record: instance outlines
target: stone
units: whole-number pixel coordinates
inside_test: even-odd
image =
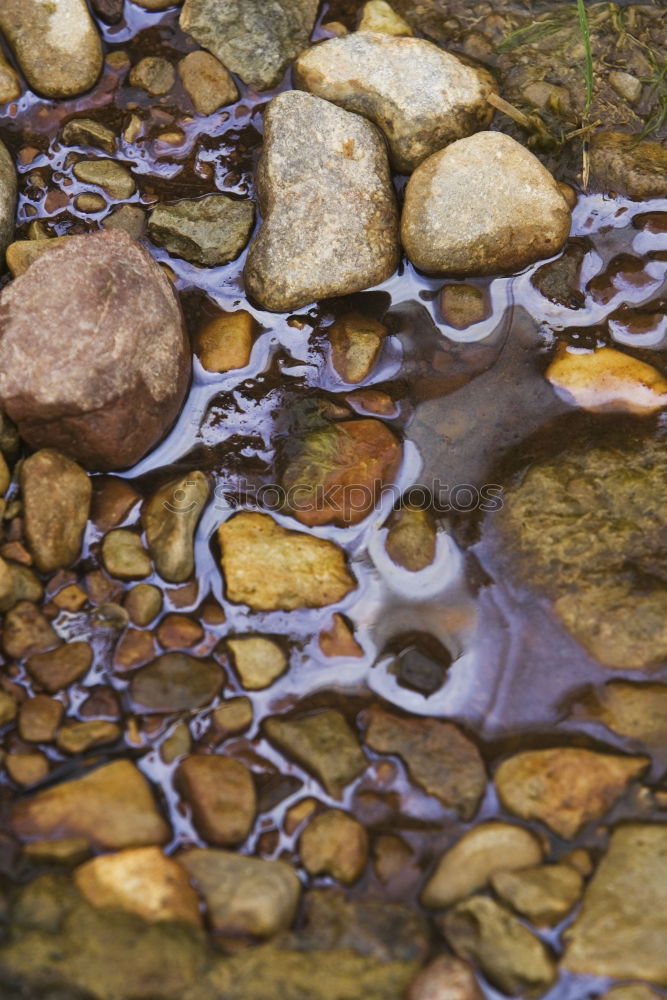
[[[246,729],[252,724],[254,716],[252,701],[247,697],[241,696],[224,701],[212,714],[212,722],[215,729],[223,733],[224,735],[241,732]]]
[[[246,604],[257,611],[292,610],[304,607],[317,608],[336,603],[356,587],[356,582],[347,569],[344,552],[332,542],[302,533],[285,529],[268,515],[252,512],[241,512],[218,527],[218,538],[221,549],[221,563],[227,597],[232,602]]]
[[[161,610],[163,601],[162,594],[159,588],[152,584],[139,583],[131,588],[127,593],[124,599],[123,605],[129,616],[131,622],[138,627],[146,627],[157,617]]]
[[[195,848],[178,854],[178,861],[187,871],[206,900],[210,922],[217,932],[229,935],[250,935],[267,939],[288,928],[294,919],[301,892],[301,884],[294,870],[284,861],[265,860],[216,849]]]
[[[249,363],[256,329],[256,322],[250,313],[245,310],[229,313],[221,313],[197,331],[194,340],[194,349],[204,369],[209,372],[223,373],[245,367]]]
[[[220,108],[238,101],[239,92],[228,70],[210,53],[199,50],[187,54],[178,64],[178,70],[183,86],[199,114],[210,115]]]
[[[26,566],[15,562],[3,560],[1,564],[4,581],[1,597],[0,611],[6,611],[12,608],[18,602],[24,600],[31,602],[39,602],[43,596],[43,588],[37,576]]]
[[[566,947],[562,965],[569,971],[586,975],[648,980],[663,987],[667,985],[667,955],[664,944],[667,927],[667,827],[663,824],[632,823],[620,826],[613,831],[607,852],[598,866],[586,890],[581,908],[574,922],[565,933]]]
[[[395,36],[412,36],[413,32],[410,26],[397,14],[386,0],[369,0],[363,5],[361,19],[358,26],[358,31],[380,32]]]
[[[484,975],[492,985],[505,994],[530,998],[540,997],[556,982],[557,966],[546,946],[506,909],[485,896],[474,896],[450,910],[442,920],[442,930],[450,946],[460,958],[474,962],[480,966]]]
[[[23,846],[23,855],[37,864],[52,864],[65,866],[76,865],[87,859],[90,854],[90,848],[85,838],[74,837],[57,841],[37,841]]]
[[[129,692],[136,710],[148,714],[158,714],[187,711],[208,704],[220,691],[224,679],[221,669],[211,660],[197,659],[183,652],[171,652],[162,654],[134,674],[130,682]]]
[[[74,206],[77,211],[86,214],[94,214],[105,210],[107,206],[106,200],[100,195],[93,193],[83,193],[75,198]]]
[[[619,70],[612,70],[609,74],[609,83],[617,93],[631,104],[636,104],[641,96],[642,90],[642,83],[638,78],[629,73]]]
[[[141,59],[132,69],[129,75],[129,82],[131,86],[141,88],[152,96],[164,95],[169,92],[175,83],[176,75],[173,65],[165,58],[158,56],[148,56]]]
[[[180,27],[247,84],[259,90],[268,89],[278,84],[288,65],[306,45],[315,22],[319,0],[186,0],[180,16]]]
[[[617,680],[583,694],[574,702],[570,713],[572,718],[600,723],[618,735],[652,747],[663,747],[667,739],[667,685],[655,683],[638,684]]]
[[[599,130],[593,133],[590,146],[590,162],[592,186],[600,190],[639,199],[667,197],[667,150],[662,143],[624,132]]]
[[[238,844],[246,839],[254,822],[257,806],[256,793],[251,772],[241,762],[222,755],[198,755],[194,754],[184,759],[179,766],[176,779],[185,799],[191,807],[195,827],[208,842],[216,845],[227,846]]]
[[[458,141],[425,160],[411,177],[406,188],[401,227],[403,245],[410,261],[424,272],[457,276],[484,275],[516,272],[529,264],[558,253],[569,235],[571,218],[569,208],[555,180],[535,156],[512,138],[500,132],[481,132]]]
[[[4,726],[8,723],[13,721],[17,713],[17,705],[13,697],[8,693],[0,688],[0,727]]]
[[[93,146],[101,149],[110,155],[114,154],[116,147],[116,135],[112,130],[100,122],[87,118],[75,118],[67,122],[62,131],[62,142],[67,146]]]
[[[192,746],[191,734],[188,725],[184,722],[179,722],[169,735],[163,742],[160,748],[160,758],[165,764],[170,764],[189,753],[190,753]]]
[[[378,753],[395,754],[403,760],[411,777],[427,794],[435,796],[447,808],[455,809],[464,820],[471,820],[486,789],[486,774],[483,761],[475,745],[453,724],[437,719],[399,716],[386,711],[377,704],[369,708],[365,743]]]
[[[32,89],[42,96],[52,98],[69,98],[87,91],[95,84],[102,67],[102,48],[99,35],[84,0],[3,0],[0,12],[0,28],[9,42],[21,69]]]
[[[300,522],[310,527],[325,524],[349,525],[359,523],[374,510],[383,490],[396,477],[402,457],[402,448],[397,438],[381,421],[370,419],[342,421],[308,433],[290,443],[290,456],[282,475],[282,486],[285,491],[287,507]]]
[[[661,1000],[662,994],[658,993],[645,984],[636,983],[632,984],[617,986],[606,992],[599,1000]]]
[[[155,655],[155,644],[151,633],[133,628],[127,628],[115,647],[113,659],[113,667],[116,672],[123,673],[145,664],[154,659]]]
[[[57,734],[56,745],[61,752],[73,755],[82,753],[96,746],[100,746],[119,741],[122,736],[122,730],[116,723],[105,720],[90,720],[92,721],[73,722],[65,724]]]
[[[299,843],[299,851],[304,868],[311,876],[326,875],[347,885],[352,884],[360,878],[365,868],[368,857],[368,836],[364,827],[353,817],[339,809],[330,809],[315,816],[308,824],[301,835]]]
[[[119,229],[123,231],[134,241],[138,242],[144,238],[146,229],[146,217],[144,209],[140,205],[132,204],[123,204],[113,209],[102,221],[103,229]]]
[[[118,528],[109,532],[104,536],[101,547],[101,556],[104,567],[108,574],[116,579],[127,580],[140,579],[150,575],[152,571],[152,566],[150,556],[143,546],[140,535],[136,532],[128,529]]]
[[[196,645],[204,639],[204,631],[201,625],[191,617],[179,614],[167,614],[158,626],[155,633],[157,641],[165,649],[186,649]]]
[[[101,533],[105,533],[127,521],[140,499],[140,494],[125,480],[112,476],[96,476],[93,481],[93,497],[90,517]]]
[[[13,277],[17,277],[25,273],[29,266],[41,256],[66,242],[69,237],[56,237],[47,239],[36,239],[20,240],[10,243],[6,250],[6,261],[8,269]]]
[[[360,658],[364,656],[364,650],[356,640],[350,627],[343,616],[337,613],[333,615],[331,628],[321,632],[319,636],[319,648],[325,657],[336,657],[341,656],[345,657]]]
[[[0,105],[5,105],[17,99],[22,94],[22,88],[20,80],[17,74],[3,53],[0,56]]]
[[[503,761],[495,773],[495,783],[502,804],[510,812],[525,820],[539,820],[561,837],[571,839],[588,823],[601,817],[623,793],[630,782],[640,776],[650,763],[648,758],[604,754],[572,747],[563,747],[519,753]]]
[[[158,489],[142,507],[142,520],[149,549],[159,574],[170,583],[182,583],[189,579],[194,571],[194,534],[209,497],[210,488],[208,478],[203,472],[193,471],[175,480],[171,480]]]
[[[21,659],[52,648],[60,644],[59,637],[49,622],[32,602],[25,600],[21,600],[10,609],[5,616],[2,632],[2,647],[7,656],[17,659]]]
[[[151,212],[148,223],[148,234],[153,243],[167,250],[170,254],[202,267],[217,267],[237,258],[247,243],[254,224],[255,209],[252,201],[238,199],[222,194],[212,194],[196,200],[184,200],[169,204],[161,203]]]
[[[359,117],[301,91],[279,93],[269,104],[264,116],[264,144],[257,175],[257,187],[262,225],[249,250],[244,272],[246,291],[264,308],[280,312],[298,309],[318,299],[354,293],[384,281],[394,272],[399,260],[397,207],[384,145],[374,126]]]
[[[19,482],[22,491],[25,536],[37,568],[44,573],[50,573],[57,569],[69,566],[76,562],[81,553],[83,535],[89,515],[93,486],[87,474],[79,465],[54,449],[42,449],[27,457],[21,465]]]
[[[544,852],[542,845],[536,836],[522,827],[499,821],[491,821],[477,825],[467,832],[443,854],[421,895],[421,903],[430,910],[448,907],[484,887],[495,873],[518,870],[539,865],[543,858]]]
[[[45,754],[37,751],[30,753],[9,753],[4,760],[4,765],[11,780],[22,786],[31,786],[45,779],[49,773],[49,761]]]
[[[364,316],[358,313],[348,313],[334,321],[328,331],[328,336],[331,347],[331,363],[342,380],[350,384],[358,384],[370,375],[388,332],[386,326],[373,318]]]
[[[105,159],[85,159],[76,163],[73,168],[74,176],[83,183],[99,186],[112,198],[116,200],[122,200],[130,197],[136,192],[136,184],[129,170],[121,164],[113,160]]]
[[[559,923],[570,911],[578,901],[583,891],[583,878],[572,866],[565,864],[552,864],[516,871],[499,871],[492,876],[491,881],[494,890],[501,899],[537,927],[553,926]]]
[[[13,237],[15,224],[15,217],[17,198],[17,181],[13,158],[2,141],[0,141],[0,260],[2,259]],[[2,68],[0,65],[0,77]]]
[[[247,690],[261,690],[267,688],[287,670],[288,659],[282,647],[276,642],[261,636],[241,636],[226,639],[226,645],[231,650],[234,666],[240,678],[242,686]]]
[[[447,671],[452,661],[451,655],[442,647],[438,650],[426,651],[413,643],[400,651],[398,655],[388,668],[389,672],[395,675],[398,683],[401,687],[416,691],[428,697],[440,689],[443,685],[447,677]]]
[[[544,374],[547,379],[567,402],[592,412],[624,412],[642,416],[649,415],[667,406],[667,379],[654,367],[614,348],[604,347],[585,353],[568,351],[567,346],[562,344]]]
[[[356,735],[340,712],[330,709],[295,718],[272,716],[263,723],[263,729],[269,741],[295,760],[298,764],[317,778],[331,797],[340,799],[346,786],[364,771],[368,763],[361,749]]]
[[[198,898],[190,883],[187,872],[177,861],[165,856],[160,848],[152,846],[125,849],[115,854],[95,857],[77,868],[74,873],[74,882],[81,893],[93,906],[117,908],[135,913],[148,922],[165,920],[184,921],[199,927],[201,923]]]
[[[361,30],[340,38],[331,38],[307,50],[295,62],[294,77],[297,86],[350,111],[366,116],[385,133],[393,166],[401,173],[411,173],[427,158],[451,143],[489,126],[495,110],[486,98],[496,87],[489,73],[461,62],[458,58],[424,39]]]
[[[180,309],[173,286],[150,255],[120,231],[108,231],[70,237],[33,263],[27,272],[6,286],[0,295],[0,403],[17,425],[22,438],[34,448],[54,447],[89,468],[105,469],[131,466],[150,449],[173,423],[185,394],[190,374],[190,355]]]
[[[18,723],[19,736],[26,742],[52,742],[63,715],[64,707],[61,702],[44,694],[38,694],[25,700],[20,707]]]
[[[436,529],[433,519],[427,511],[403,503],[393,518],[387,534],[385,543],[387,552],[393,562],[411,572],[419,572],[433,563],[436,552]]]
[[[49,693],[54,693],[63,689],[86,675],[92,663],[93,653],[90,644],[84,641],[71,641],[47,652],[37,653],[29,657],[26,663],[26,668],[34,683],[40,688]]]
[[[448,955],[441,955],[422,969],[410,985],[406,1000],[484,1000],[484,995],[469,964]]]
[[[440,311],[446,323],[458,330],[463,330],[472,325],[482,322],[490,317],[490,306],[487,296],[482,289],[474,285],[466,283],[455,284],[451,283],[442,287],[439,299]]]
[[[148,781],[129,760],[117,760],[77,778],[48,787],[29,798],[13,802],[11,813],[11,828],[16,836],[25,841],[52,840],[73,837],[84,837],[92,847],[100,850],[163,844],[170,838],[169,830],[157,808]]]

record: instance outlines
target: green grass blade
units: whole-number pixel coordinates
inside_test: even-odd
[[[585,4],[585,0],[577,0],[577,5],[580,29],[585,51],[585,61],[583,70],[586,84],[586,96],[585,109],[584,113],[586,118],[589,116],[591,107],[593,92],[593,62],[588,17]]]

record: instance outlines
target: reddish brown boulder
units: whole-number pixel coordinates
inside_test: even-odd
[[[190,354],[178,300],[169,280],[148,253],[121,231],[115,230],[71,237],[36,261],[0,294],[0,404],[17,424],[21,436],[33,447],[54,447],[92,469],[114,469],[133,465],[160,439],[176,418],[187,388],[190,370]]]

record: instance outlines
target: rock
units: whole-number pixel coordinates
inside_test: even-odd
[[[54,447],[88,467],[109,469],[127,467],[144,455],[171,426],[187,390],[190,368],[190,356],[178,301],[170,282],[149,254],[118,230],[71,237],[32,264],[29,270],[0,293],[0,403],[18,426],[20,434],[33,448]]]
[[[599,1000],[661,1000],[662,994],[659,994],[648,986],[644,984],[636,984],[617,986],[606,992]]]
[[[317,815],[307,825],[300,838],[299,849],[302,862],[309,875],[327,875],[347,885],[351,884],[359,879],[365,868],[368,857],[368,836],[363,826],[353,817],[341,810],[331,809]]]
[[[239,92],[228,70],[212,54],[199,50],[188,54],[178,63],[178,71],[183,85],[197,112],[204,115],[210,115],[220,108],[238,101]]]
[[[236,259],[246,245],[253,227],[255,211],[252,201],[233,198],[223,194],[212,194],[196,200],[184,200],[171,204],[159,204],[151,213],[148,224],[148,235],[153,242],[175,256],[202,267],[215,267]]]
[[[5,616],[2,634],[2,647],[7,656],[17,659],[28,657],[59,645],[60,641],[57,634],[49,622],[34,604],[26,600],[20,600]]]
[[[5,757],[4,762],[9,778],[14,782],[22,786],[30,786],[42,781],[49,775],[49,761],[45,754],[38,752],[31,753],[10,753]]]
[[[227,597],[230,601],[245,604],[258,611],[284,610],[288,611],[303,607],[323,607],[341,600],[357,585],[347,568],[343,551],[332,542],[283,528],[268,515],[251,512],[243,512],[222,523],[218,529],[218,538],[222,552],[221,561]]]
[[[230,935],[252,935],[256,937],[271,937],[290,926],[294,918],[301,891],[301,884],[294,870],[285,861],[272,861],[253,858],[222,850],[196,848],[178,854],[178,860],[188,872],[206,900],[210,919],[215,931]]]
[[[484,995],[469,964],[447,955],[441,955],[423,968],[411,984],[405,1000],[484,1000]]]
[[[86,118],[75,118],[67,122],[62,131],[62,142],[67,146],[93,146],[101,149],[111,155],[115,154],[116,144],[116,135],[112,130],[100,122]]]
[[[582,906],[574,922],[565,932],[566,944],[563,966],[570,971],[587,975],[646,979],[661,986],[667,986],[667,955],[664,944],[667,927],[667,829],[666,825],[633,823],[616,828],[612,834],[609,847],[586,890]]]
[[[13,158],[2,141],[0,141],[0,261],[1,261],[14,234],[16,204],[17,200],[17,181]]]
[[[609,347],[604,347],[585,353],[571,352],[562,344],[544,375],[567,402],[593,412],[625,412],[641,416],[650,414],[667,406],[667,380],[656,368],[629,355]]]
[[[188,616],[179,614],[168,614],[160,623],[155,634],[158,642],[165,649],[185,649],[195,646],[204,639],[204,630],[198,622]]]
[[[6,251],[6,264],[13,277],[17,277],[23,274],[33,262],[41,256],[66,242],[69,237],[55,237],[50,239],[20,240],[10,243]]]
[[[44,694],[29,697],[22,703],[19,714],[18,727],[20,738],[26,742],[48,742],[52,741],[62,718],[64,707],[61,702]]]
[[[640,685],[620,680],[610,682],[602,687],[591,690],[577,699],[571,712],[572,718],[601,723],[616,734],[656,748],[664,746],[667,739],[667,684],[649,683]]]
[[[149,548],[159,574],[170,583],[182,583],[189,579],[194,571],[194,534],[209,496],[210,488],[208,478],[203,472],[193,471],[178,479],[169,481],[157,490],[144,505],[142,512],[142,520]]]
[[[0,727],[4,726],[15,719],[17,712],[17,705],[13,697],[0,688]]]
[[[564,839],[574,838],[584,825],[601,817],[623,793],[629,783],[645,771],[649,763],[649,758],[604,754],[572,747],[521,752],[502,762],[496,771],[495,782],[501,802],[507,810],[525,820],[539,820]]]
[[[332,618],[332,625],[330,629],[322,631],[319,636],[319,648],[326,657],[342,656],[346,657],[359,658],[364,657],[364,650],[356,640],[349,626],[342,615],[335,613]]]
[[[530,998],[540,997],[553,985],[557,977],[557,966],[545,945],[509,912],[487,897],[474,896],[449,911],[442,921],[442,930],[449,944],[460,958],[475,962],[492,985],[505,994]]]
[[[485,886],[493,875],[500,871],[512,871],[537,865],[542,861],[544,852],[540,841],[530,832],[521,827],[498,821],[492,821],[477,825],[467,832],[450,848],[443,855],[422,893],[421,902],[427,908],[438,909],[450,906]]]
[[[447,284],[442,288],[439,301],[441,314],[446,323],[458,330],[462,330],[472,325],[482,322],[490,316],[490,306],[487,296],[482,289],[474,285],[463,283],[461,284]]]
[[[25,857],[38,864],[44,864],[64,866],[76,865],[87,859],[91,853],[87,840],[75,837],[58,841],[38,841],[24,845],[22,852]]]
[[[151,575],[152,567],[150,556],[143,547],[140,535],[134,531],[127,529],[119,528],[108,532],[104,537],[101,548],[101,555],[105,570],[110,576],[124,580],[138,579]]]
[[[105,159],[85,159],[76,163],[73,168],[74,176],[83,183],[100,186],[112,199],[121,200],[131,197],[136,191],[136,184],[129,170],[121,164],[113,160]]]
[[[257,324],[252,316],[245,309],[230,313],[223,313],[198,330],[195,336],[194,348],[204,369],[209,372],[221,373],[245,367],[249,363]]]
[[[141,59],[132,69],[129,76],[129,81],[131,86],[143,89],[152,96],[164,95],[173,87],[176,77],[174,67],[167,59],[157,56],[148,56]]]
[[[84,470],[74,462],[53,449],[43,449],[29,456],[21,465],[20,484],[23,501],[25,535],[36,565],[41,572],[49,573],[72,564],[80,557],[83,534],[89,515],[93,485]]]
[[[39,0],[4,0],[0,12],[0,28],[9,42],[19,64],[32,89],[43,96],[51,98],[69,98],[87,91],[95,84],[102,67],[102,49],[99,35],[84,0],[51,0],[50,4]]]
[[[397,682],[401,687],[412,690],[417,691],[427,697],[439,690],[445,682],[448,669],[452,661],[451,655],[442,646],[440,650],[426,651],[413,643],[400,651],[398,655],[390,665],[387,670],[396,676]]]
[[[401,173],[411,173],[428,157],[455,141],[487,127],[495,111],[486,98],[496,88],[493,79],[486,71],[474,69],[425,39],[397,36],[381,32],[358,31],[341,38],[329,39],[303,52],[295,62],[294,76],[297,86],[346,109],[364,115],[386,134],[393,167]]]
[[[253,825],[257,808],[256,794],[252,774],[244,764],[229,757],[218,755],[192,755],[182,760],[177,773],[177,783],[191,808],[196,829],[211,843],[223,846],[238,844],[245,840]]]
[[[617,93],[631,104],[636,104],[641,96],[642,90],[642,83],[638,78],[627,72],[616,70],[612,70],[609,74],[609,82]]]
[[[282,484],[286,494],[288,508],[300,522],[310,527],[325,524],[357,524],[372,512],[384,488],[394,480],[402,458],[401,446],[394,434],[380,421],[372,419],[350,421],[342,421],[308,433],[297,441],[290,441],[290,458],[282,474]]]
[[[358,31],[379,32],[395,36],[412,36],[413,32],[410,26],[392,8],[385,0],[369,0],[363,6],[361,19],[358,26]]]
[[[570,240],[558,258],[540,266],[531,276],[531,284],[538,290],[540,294],[552,302],[570,309],[577,309],[585,307],[586,297],[580,286],[582,266],[588,248],[585,241]]]
[[[119,229],[123,231],[134,241],[140,241],[144,238],[146,227],[146,218],[144,210],[140,205],[130,204],[123,204],[112,210],[102,221],[103,229]]]
[[[359,745],[357,737],[339,711],[327,709],[298,718],[271,717],[263,723],[264,732],[269,740],[306,770],[315,775],[330,796],[341,799],[344,788],[365,770],[367,761]]]
[[[78,212],[85,214],[94,214],[105,210],[107,206],[106,200],[100,195],[92,193],[83,193],[75,198],[74,206]]]
[[[384,710],[378,705],[373,705],[368,712],[368,723],[365,740],[369,747],[379,753],[396,754],[404,761],[410,776],[427,794],[436,796],[445,807],[455,809],[464,820],[470,820],[474,815],[486,788],[486,773],[482,759],[476,747],[453,724],[437,719],[399,716]]]
[[[120,673],[131,670],[152,660],[155,655],[155,645],[152,636],[149,632],[128,628],[124,633],[116,645],[113,660],[113,666],[115,671]]]
[[[95,857],[77,868],[74,874],[74,882],[85,898],[95,907],[109,907],[133,912],[149,922],[164,920],[185,921],[199,927],[201,923],[198,898],[183,867],[175,861],[165,856],[157,846],[128,848],[116,854]]]
[[[160,750],[160,758],[165,764],[170,764],[189,753],[192,748],[192,743],[191,734],[188,725],[184,722],[179,722],[169,735],[162,743]]]
[[[510,137],[499,132],[481,132],[457,142],[430,157],[414,172],[407,185],[401,227],[403,245],[410,261],[424,272],[462,276],[515,272],[536,261],[554,255],[564,244],[570,229],[570,211],[555,180],[534,155]]]
[[[260,90],[271,88],[279,82],[289,64],[306,45],[315,22],[319,0],[186,0],[180,18],[179,26],[245,82]]]
[[[249,727],[253,721],[254,714],[251,700],[244,696],[232,698],[222,703],[212,714],[213,727],[224,735],[241,732]]]
[[[42,585],[34,573],[27,566],[0,558],[0,612],[6,612],[15,606],[17,602],[24,600],[35,602],[40,601],[43,595]]]
[[[331,360],[334,368],[342,380],[350,384],[358,384],[368,377],[372,370],[388,331],[384,325],[371,317],[367,317],[357,313],[348,313],[336,320],[327,331],[331,347]]]
[[[264,145],[256,183],[263,223],[250,248],[244,272],[247,292],[265,308],[283,312],[297,309],[317,299],[353,293],[382,282],[392,274],[399,261],[397,208],[384,145],[373,125],[323,100],[295,90],[279,94],[270,102],[264,116]]]
[[[141,627],[146,627],[155,619],[162,609],[162,593],[156,585],[140,583],[131,588],[126,595],[124,601],[124,607],[134,625]]]
[[[93,720],[89,721],[75,722],[68,723],[61,728],[57,736],[56,743],[57,747],[61,752],[69,754],[80,754],[94,747],[116,742],[122,737],[122,731],[116,723],[104,720]]]
[[[86,675],[92,663],[93,655],[90,644],[83,641],[69,642],[47,652],[38,653],[31,656],[26,663],[27,670],[36,685],[49,693],[54,693],[67,687],[75,681]]]
[[[551,864],[525,869],[521,871],[501,871],[494,874],[491,880],[495,892],[506,903],[536,926],[540,927],[557,925],[570,911],[580,898],[583,888],[583,878],[572,866],[565,864]]]
[[[11,827],[15,835],[23,840],[55,840],[72,837],[83,837],[97,850],[164,844],[169,838],[169,829],[158,811],[148,782],[137,768],[128,760],[119,760],[103,766],[81,777],[49,787],[29,798],[15,801],[11,811]]]
[[[639,199],[667,197],[667,150],[662,143],[641,138],[631,133],[604,130],[593,133],[590,146],[590,160],[592,183],[597,189]]]
[[[269,686],[287,670],[288,660],[283,648],[276,642],[260,636],[242,636],[226,639],[226,644],[231,651],[235,668],[239,675],[243,687],[247,690],[261,690]]]
[[[402,505],[393,519],[386,536],[386,546],[387,552],[394,563],[412,572],[421,571],[433,563],[436,551],[436,528],[432,518],[427,511],[407,505]]]
[[[179,712],[201,707],[209,703],[221,689],[224,677],[221,670],[213,661],[197,659],[183,652],[172,652],[163,654],[135,673],[131,679],[129,691],[136,710],[146,713],[166,713]]]
[[[0,105],[5,105],[17,99],[22,94],[22,88],[20,80],[17,74],[2,52],[0,55]]]

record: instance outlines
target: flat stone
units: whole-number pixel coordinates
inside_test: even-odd
[[[519,753],[502,762],[496,771],[495,782],[501,802],[507,810],[525,820],[539,820],[560,836],[570,840],[588,823],[601,817],[623,793],[630,782],[642,774],[650,763],[648,758],[604,754],[582,749],[565,747]]]
[[[402,505],[394,517],[388,531],[385,544],[387,552],[394,563],[411,572],[418,572],[432,564],[436,553],[436,529],[433,519],[427,511],[407,505]]]
[[[631,133],[601,130],[593,133],[590,149],[590,161],[593,186],[600,190],[639,199],[667,197],[667,150],[661,142],[641,138]]]
[[[110,155],[114,154],[116,147],[116,135],[112,130],[100,122],[87,118],[75,118],[67,122],[62,131],[62,142],[67,146],[93,146],[101,149]]]
[[[203,837],[212,844],[223,846],[239,844],[246,839],[253,825],[257,808],[256,793],[251,772],[241,762],[222,755],[199,755],[195,754],[184,759],[179,766],[177,774],[177,783],[192,810],[194,824]]]
[[[119,230],[70,237],[34,262],[27,271],[0,292],[0,403],[17,425],[22,438],[34,448],[51,447],[92,468],[121,468],[131,465],[146,453],[173,423],[185,394],[190,374],[190,349],[186,342],[181,310],[171,283],[151,256]]]
[[[328,330],[328,336],[331,346],[331,362],[338,375],[348,384],[358,384],[370,375],[388,331],[386,326],[373,318],[356,313],[348,313],[336,320]]]
[[[519,871],[500,871],[495,873],[491,880],[494,891],[500,898],[537,927],[552,926],[558,924],[570,911],[578,901],[583,891],[583,880],[579,872],[568,864],[553,864],[529,868]]]
[[[332,542],[302,533],[285,529],[268,515],[251,512],[243,512],[222,523],[218,529],[222,569],[228,599],[260,611],[283,610],[288,611],[303,607],[322,607],[338,602],[356,587],[356,582],[347,569],[344,552]]]
[[[256,330],[256,322],[250,313],[245,310],[240,310],[230,313],[223,313],[206,324],[197,331],[194,342],[194,348],[205,371],[220,373],[245,367],[249,363]]]
[[[385,133],[394,169],[409,174],[428,157],[455,141],[487,127],[495,111],[486,98],[496,88],[491,74],[460,62],[458,58],[424,39],[361,30],[339,38],[329,39],[303,52],[296,61],[294,72],[297,86],[346,109],[367,117]]]
[[[5,615],[2,633],[2,647],[7,656],[19,659],[50,649],[60,644],[60,639],[50,623],[40,611],[33,602],[25,600],[20,600]]]
[[[386,0],[369,0],[363,6],[361,19],[358,26],[358,31],[382,32],[390,35],[399,36],[403,35],[408,36],[414,35],[411,27],[397,14]]]
[[[23,840],[55,840],[72,837],[83,837],[94,847],[101,850],[166,843],[170,835],[168,827],[157,809],[148,781],[129,760],[119,760],[97,769],[81,777],[55,785],[13,804],[11,812],[11,827],[15,835]]]
[[[118,579],[127,580],[139,579],[151,575],[152,567],[150,556],[143,546],[140,535],[136,532],[128,529],[118,528],[107,533],[104,537],[101,548],[101,556],[104,567],[109,575]]]
[[[0,141],[0,259],[4,254],[13,237],[15,225],[15,217],[17,197],[17,182],[13,158],[2,141]]]
[[[20,708],[18,723],[18,728],[21,739],[27,742],[48,742],[52,741],[62,718],[64,709],[63,703],[44,694],[39,694],[25,699]]]
[[[298,718],[271,717],[263,723],[263,729],[268,739],[305,769],[314,775],[333,798],[340,799],[345,787],[364,771],[368,763],[361,749],[356,735],[340,712],[328,709]]]
[[[639,684],[618,680],[594,689],[578,698],[572,706],[571,718],[601,723],[616,734],[652,747],[663,747],[667,740],[667,685],[655,683]]]
[[[624,412],[641,416],[649,415],[667,406],[667,380],[655,367],[614,348],[604,347],[584,353],[571,352],[562,344],[544,374],[547,379],[567,402],[592,412]]]
[[[176,77],[174,67],[167,59],[157,56],[148,56],[141,59],[132,69],[129,76],[129,81],[131,86],[143,89],[152,96],[158,96],[168,93],[174,85]]]
[[[521,827],[498,821],[491,821],[477,825],[467,832],[451,847],[444,853],[422,893],[421,902],[428,909],[438,909],[450,906],[485,886],[496,872],[512,871],[537,865],[542,861],[544,853],[543,846],[535,835]]]
[[[480,132],[475,135],[459,140],[425,160],[411,177],[406,188],[401,228],[403,246],[411,262],[425,272],[461,276],[509,273],[517,271],[538,260],[552,256],[564,245],[570,230],[570,210],[555,180],[535,156],[515,140],[500,132]]]
[[[271,88],[279,82],[288,65],[306,45],[315,22],[319,0],[186,0],[180,16],[180,26],[230,70],[240,76],[243,81],[260,90]]]
[[[31,88],[43,96],[53,98],[69,98],[89,90],[95,83],[102,68],[102,48],[99,35],[84,0],[3,0],[0,12],[0,28],[6,37]]]
[[[151,212],[148,223],[148,235],[153,242],[175,256],[202,267],[217,267],[237,258],[246,245],[254,224],[255,211],[253,201],[233,198],[223,194],[212,194],[196,200],[184,200],[170,204],[161,203]]]
[[[327,875],[347,885],[351,884],[358,880],[364,871],[368,857],[368,836],[364,827],[352,816],[338,809],[330,809],[315,816],[304,829],[299,842],[299,850],[302,862],[309,875]]]
[[[239,675],[243,687],[247,690],[261,690],[269,686],[285,672],[288,666],[288,659],[284,650],[276,641],[260,636],[240,636],[227,639],[226,644],[232,653],[234,665]]]
[[[478,750],[455,725],[438,719],[397,716],[374,704],[369,710],[365,743],[378,753],[395,754],[403,760],[412,779],[429,795],[433,795],[448,808],[454,808],[465,821],[473,817],[486,788],[486,774],[483,762]]]
[[[23,501],[25,536],[36,565],[42,573],[50,573],[59,568],[70,566],[80,557],[83,534],[89,515],[92,492],[92,484],[87,474],[79,465],[53,449],[43,449],[29,456],[21,465],[20,482]]]
[[[586,890],[582,906],[573,924],[565,931],[566,947],[562,965],[572,972],[588,975],[648,980],[663,987],[667,986],[667,953],[664,944],[667,933],[667,827],[663,824],[632,824],[620,826],[613,831],[608,850],[595,872]]]
[[[295,872],[286,862],[260,859],[221,850],[197,848],[178,854],[178,861],[186,869],[206,900],[210,922],[216,931],[230,935],[250,935],[263,938],[271,937],[289,927],[294,919],[301,892],[301,884]]]
[[[221,670],[213,661],[198,659],[180,651],[163,654],[135,673],[130,682],[130,695],[136,710],[145,713],[166,713],[179,712],[201,707],[209,703],[221,689],[224,678]]]
[[[475,977],[472,967],[468,963],[448,955],[442,955],[430,962],[416,977],[410,985],[406,1000],[484,1000],[485,996]]]
[[[74,755],[83,753],[95,746],[101,746],[119,741],[122,736],[122,730],[116,723],[105,720],[90,720],[92,721],[71,722],[64,725],[57,734],[56,745],[61,752]]]
[[[178,63],[178,70],[183,86],[191,99],[197,112],[209,116],[220,108],[233,103],[238,99],[239,93],[235,83],[227,69],[210,53],[199,50],[188,54]]]
[[[132,196],[136,190],[136,184],[129,170],[121,164],[113,160],[103,159],[92,159],[88,160],[81,160],[74,165],[73,171],[76,178],[83,183],[100,186],[112,199],[123,200]]]
[[[384,281],[392,274],[399,261],[397,208],[384,143],[372,124],[323,100],[295,90],[279,94],[269,104],[264,116],[264,143],[256,184],[263,223],[249,251],[244,272],[247,292],[265,308],[277,311],[292,311],[321,298],[355,293]]]
[[[147,500],[142,509],[142,520],[149,549],[159,574],[170,583],[182,583],[189,579],[194,571],[194,534],[209,497],[210,487],[208,478],[203,472],[193,471],[178,479],[169,481],[161,487]]]

